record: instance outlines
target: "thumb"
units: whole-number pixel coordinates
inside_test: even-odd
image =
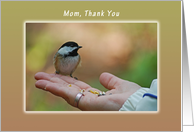
[[[121,79],[109,73],[105,72],[101,74],[99,79],[101,84],[106,88],[110,90],[112,89],[116,89],[117,87],[121,85],[124,80]]]

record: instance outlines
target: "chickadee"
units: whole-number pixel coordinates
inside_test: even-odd
[[[79,54],[77,53],[78,49],[82,48],[82,46],[78,46],[78,44],[74,42],[70,41],[65,43],[58,49],[58,51],[55,55],[53,60],[53,64],[54,64],[56,70],[56,74],[69,75],[73,78],[73,76],[72,75],[75,70],[80,62],[81,59]],[[75,79],[77,79],[76,76]]]

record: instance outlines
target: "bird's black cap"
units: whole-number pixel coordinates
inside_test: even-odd
[[[70,41],[65,43],[58,49],[60,49],[65,46],[74,47],[78,47],[78,44],[76,42]]]

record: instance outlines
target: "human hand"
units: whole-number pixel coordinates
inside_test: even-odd
[[[46,91],[48,91],[57,96],[59,96],[66,100],[70,105],[74,106],[74,103],[76,96],[80,91],[81,90],[85,89],[84,96],[80,97],[79,103],[77,107],[81,110],[96,111],[118,111],[122,106],[129,96],[136,92],[140,87],[138,84],[131,82],[123,80],[109,73],[102,73],[99,78],[100,82],[103,86],[109,90],[105,93],[107,94],[103,96],[98,96],[90,92],[89,91],[89,90],[96,91],[100,91],[99,89],[93,88],[89,85],[83,82],[70,77],[57,74],[48,74],[43,72],[39,72],[34,76],[37,81],[35,84],[36,87]],[[71,84],[71,87],[68,85]]]

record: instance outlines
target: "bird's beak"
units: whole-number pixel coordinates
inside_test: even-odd
[[[82,48],[82,46],[78,46],[78,50],[80,48]]]

